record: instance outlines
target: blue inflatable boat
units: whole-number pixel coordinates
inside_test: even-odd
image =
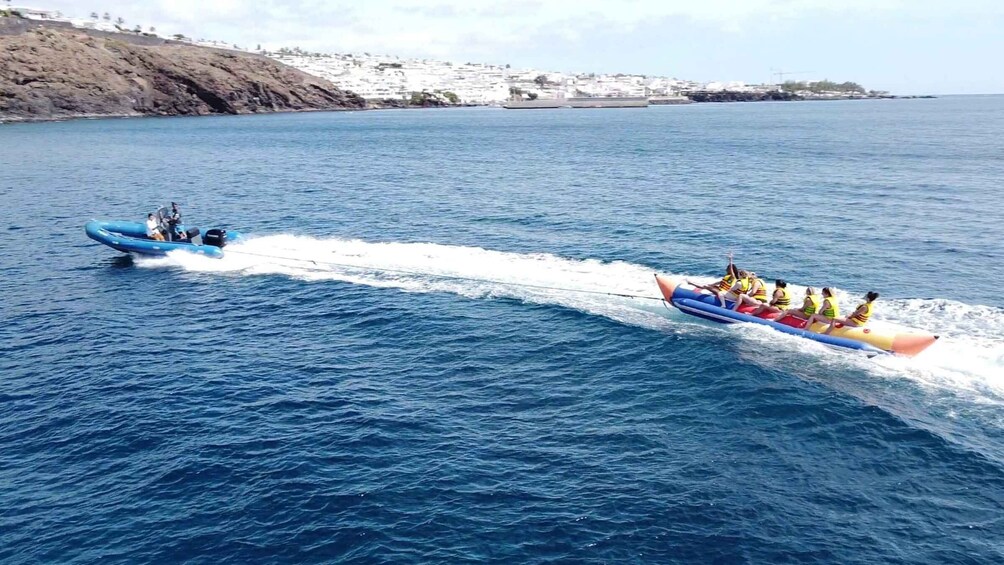
[[[85,231],[88,237],[107,246],[122,252],[153,256],[159,256],[178,250],[218,258],[223,256],[223,248],[229,243],[239,240],[242,236],[238,232],[221,229],[209,229],[202,235],[198,228],[187,229],[182,224],[169,224],[170,208],[162,207],[154,215],[166,240],[158,240],[148,237],[145,223],[122,221],[104,221],[92,220],[85,225]]]

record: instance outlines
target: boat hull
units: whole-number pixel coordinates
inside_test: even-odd
[[[936,341],[938,336],[922,333],[900,333],[876,331],[868,327],[854,327],[839,325],[829,334],[824,333],[828,325],[817,323],[808,328],[804,328],[804,320],[788,317],[781,320],[773,319],[777,314],[765,314],[763,318],[748,314],[756,308],[745,305],[737,311],[732,310],[733,302],[728,301],[723,309],[715,295],[656,274],[656,281],[665,300],[684,313],[718,323],[755,323],[768,326],[780,332],[801,337],[830,345],[873,353],[892,353],[905,356],[917,355]]]

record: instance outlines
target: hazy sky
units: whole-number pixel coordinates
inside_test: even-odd
[[[1003,93],[1004,89],[1004,0],[621,0],[503,0],[367,0],[348,2],[313,0],[151,0],[146,2],[115,0],[33,0],[29,5],[86,17],[91,11],[123,17],[129,25],[157,26],[162,31],[269,48],[296,46],[313,51],[381,53],[465,62],[483,62],[560,71],[643,73],[698,80],[739,80],[759,83],[771,78],[771,68],[807,72],[787,77],[800,80],[853,80],[871,88],[902,94],[935,93]]]

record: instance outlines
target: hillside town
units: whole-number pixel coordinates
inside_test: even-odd
[[[672,96],[686,91],[708,89],[747,89],[743,83],[719,84],[704,84],[675,78],[625,74],[572,73],[535,69],[516,69],[509,66],[467,62],[462,64],[424,59],[408,59],[394,56],[363,54],[334,54],[304,53],[294,48],[266,54],[294,67],[329,80],[368,99],[406,98],[417,92],[439,93],[459,103],[481,105],[499,104],[509,99],[517,91],[542,98],[553,98],[561,96],[600,97]]]
[[[269,51],[257,46],[253,49],[217,40],[189,37],[180,33],[166,34],[155,27],[128,23],[120,17],[92,12],[86,17],[69,17],[60,12],[8,5],[5,10],[22,18],[67,24],[83,29],[157,37],[212,48],[242,51],[271,57],[287,65],[325,79],[370,101],[402,101],[406,104],[417,99],[433,99],[445,105],[499,105],[515,99],[543,100],[573,98],[647,98],[654,103],[699,100],[722,100],[713,93],[747,96],[739,99],[844,99],[888,96],[885,92],[866,91],[855,83],[805,82],[797,83],[751,84],[735,81],[700,82],[672,77],[617,73],[567,72],[538,69],[516,69],[507,64],[461,63],[365,53],[360,54],[310,53],[295,47]],[[774,98],[773,94],[782,91],[788,98]],[[834,90],[815,87],[824,83]]]

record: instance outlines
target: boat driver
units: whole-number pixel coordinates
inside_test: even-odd
[[[168,226],[168,232],[172,241],[186,239],[186,235],[181,231],[179,227],[182,223],[182,220],[180,210],[176,202],[171,202],[171,211],[168,217],[166,218]]]

